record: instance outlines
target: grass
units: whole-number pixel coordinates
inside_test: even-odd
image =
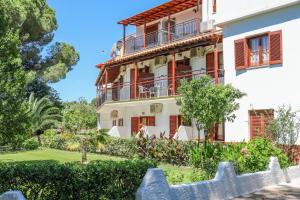
[[[53,160],[64,163],[65,162],[81,161],[81,152],[72,152],[60,150],[44,148],[40,148],[39,150],[29,151],[24,151],[4,153],[0,153],[0,162],[6,162],[25,161],[48,160]],[[189,167],[181,167],[168,164],[161,163],[158,167],[166,172],[168,180],[170,184],[191,183],[190,178],[193,174],[193,169]],[[92,153],[88,153],[88,161],[97,160],[104,160],[121,161],[126,159],[124,158],[113,156],[96,154]]]
[[[1,153],[0,156],[0,161],[4,162],[19,161],[43,160],[53,160],[61,162],[66,162],[81,161],[81,153],[77,152],[72,152],[53,149],[50,149],[45,148],[41,149],[32,151],[26,151],[7,153]],[[93,160],[108,160],[119,161],[124,160],[124,158],[116,157],[112,156],[89,153],[88,156],[88,160],[92,161]]]

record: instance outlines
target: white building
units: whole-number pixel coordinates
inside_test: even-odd
[[[248,94],[240,102],[240,108],[234,123],[227,123],[218,127],[218,132],[212,139],[224,141],[236,141],[249,140],[253,135],[263,131],[269,119],[273,117],[274,109],[283,104],[291,104],[293,108],[300,109],[300,99],[296,89],[297,85],[297,76],[300,71],[297,66],[297,52],[296,48],[300,42],[297,36],[300,32],[300,0],[229,0],[225,1],[219,0],[174,0],[118,22],[124,26],[124,38],[115,45],[113,59],[104,63],[97,65],[101,70],[97,80],[98,116],[98,122],[99,128],[108,128],[112,136],[129,137],[136,134],[142,126],[149,135],[164,133],[170,137],[177,137],[183,140],[190,140],[196,137],[196,128],[190,123],[184,123],[179,108],[176,104],[177,90],[180,79],[196,79],[206,74],[212,76],[217,83],[229,83]],[[136,26],[136,33],[126,37],[126,28],[129,24]]]

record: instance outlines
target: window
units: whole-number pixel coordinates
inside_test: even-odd
[[[269,36],[267,35],[257,37],[248,39],[249,51],[249,64],[250,66],[254,66],[265,65],[269,63]]]
[[[251,139],[258,136],[264,137],[266,132],[266,129],[272,119],[274,119],[274,112],[272,109],[269,109],[265,110],[253,110],[249,111],[250,130],[250,137]]]
[[[112,126],[117,126],[117,121],[115,120],[112,121]]]
[[[281,29],[280,31],[270,32],[268,34],[264,34],[259,36],[245,38],[234,41],[235,55],[235,67],[237,70],[241,69],[245,69],[249,67],[267,65],[278,64],[282,64],[282,34]]]

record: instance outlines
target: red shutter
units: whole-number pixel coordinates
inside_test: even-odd
[[[139,130],[139,117],[132,117],[131,120],[131,133],[133,134],[137,134]]]
[[[270,121],[274,118],[274,114],[273,110],[260,110],[256,111],[250,111],[249,115],[250,119],[250,137],[251,139],[257,136],[259,136],[263,137],[265,134],[265,130],[267,127]]]
[[[170,130],[169,137],[170,139],[173,138],[174,134],[175,135],[177,127],[177,117],[179,116],[170,116],[169,124],[170,126]]]
[[[279,31],[271,32],[269,35],[270,53],[270,64],[281,64],[282,62],[282,32],[281,30]]]
[[[214,53],[210,53],[206,54],[206,71],[207,75],[210,75],[213,79],[214,77]]]
[[[248,51],[246,39],[235,40],[235,67],[238,71],[238,69],[243,69],[247,67],[247,51]]]
[[[152,116],[148,117],[148,125],[146,126],[155,126],[155,116]]]

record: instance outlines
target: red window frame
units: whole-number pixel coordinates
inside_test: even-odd
[[[283,62],[282,51],[283,53],[282,46],[282,32],[283,31],[279,30],[278,31],[274,31],[252,36],[240,39],[234,41],[235,63],[235,69],[237,70],[241,70],[246,69],[250,67],[257,67],[276,64],[282,64]],[[258,52],[259,56],[259,62],[257,63],[252,64],[251,61],[251,40],[254,39],[266,37],[267,36],[268,49],[267,60],[263,61],[263,56],[262,39],[259,40],[259,48]]]

